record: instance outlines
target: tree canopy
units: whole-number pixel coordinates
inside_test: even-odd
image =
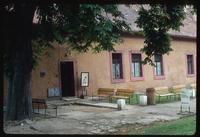
[[[152,65],[153,65],[153,61],[151,59],[152,56],[156,54],[167,54],[172,50],[170,40],[171,42],[170,34],[169,36],[168,32],[170,29],[174,30],[179,31],[181,26],[184,24],[182,23],[186,16],[183,5],[162,5],[156,4],[158,5],[150,5],[150,9],[146,9],[142,6],[139,11],[139,16],[136,21],[138,27],[143,29],[144,35],[144,47],[140,50],[143,52],[148,56],[144,59],[144,64],[148,63]]]
[[[39,47],[49,46],[51,42],[56,41],[60,43],[60,44],[67,43],[70,49],[71,50],[75,50],[81,52],[85,52],[91,49],[95,52],[99,52],[102,50],[107,50],[109,51],[114,50],[113,46],[117,43],[121,42],[122,40],[120,32],[123,31],[130,31],[130,27],[124,20],[124,15],[118,10],[117,5],[107,5],[83,4],[79,5],[79,4],[75,5],[61,4],[52,4],[50,5],[44,5],[38,6],[36,11],[39,20],[37,24],[35,24],[33,40],[36,41],[34,45],[37,50],[39,45]]]

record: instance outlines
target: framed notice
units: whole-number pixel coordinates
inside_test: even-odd
[[[89,72],[81,72],[81,86],[84,87],[88,87],[89,85]]]

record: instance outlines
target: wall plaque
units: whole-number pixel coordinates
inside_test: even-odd
[[[48,88],[48,97],[59,97],[60,95],[60,89],[58,88]]]

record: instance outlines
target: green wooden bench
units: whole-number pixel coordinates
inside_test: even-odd
[[[172,88],[173,91],[176,95],[176,97],[177,95],[179,100],[180,98],[180,97],[182,90],[187,86],[183,85],[176,85],[172,86]]]
[[[123,99],[127,100],[128,98],[129,102],[130,105],[131,97],[133,97],[134,93],[134,91],[129,89],[117,89],[115,95],[111,95],[110,98],[111,103],[113,99]]]
[[[196,83],[192,83],[194,84],[190,84],[190,85],[192,88],[193,89],[196,91]]]
[[[114,89],[112,88],[99,88],[96,93],[93,93],[92,96],[92,101],[94,96],[95,96],[99,97],[99,101],[101,98],[108,98],[110,102],[110,96],[113,95],[114,91]]]
[[[170,92],[168,87],[157,87],[153,89],[155,89],[155,95],[158,96],[158,102],[160,102],[160,98],[163,97],[168,97],[166,98],[170,97],[170,100],[172,96],[173,96],[175,100],[176,94],[171,92],[171,90]]]

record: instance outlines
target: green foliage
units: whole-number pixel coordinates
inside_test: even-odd
[[[75,50],[79,52],[85,52],[91,49],[95,52],[99,52],[103,50],[107,50],[109,51],[114,50],[114,46],[116,43],[123,42],[120,33],[122,31],[132,32],[129,26],[125,21],[124,15],[119,11],[117,5],[108,5],[86,4],[74,4],[72,5],[64,3],[49,3],[47,4],[43,4],[37,5],[36,11],[39,21],[38,23],[33,25],[32,32],[32,36],[33,58],[34,59],[33,64],[36,65],[38,61],[47,47],[52,46],[51,44],[55,41],[61,44],[66,43],[69,45],[69,50]],[[170,46],[170,37],[167,33],[168,29],[178,30],[181,25],[185,15],[183,8],[183,6],[159,5],[151,5],[151,8],[147,10],[142,7],[139,12],[139,16],[136,22],[138,26],[144,30],[135,35],[144,35],[145,39],[145,46],[140,50],[148,56],[144,59],[144,63],[150,62],[149,63],[153,64],[151,57],[155,54],[163,54],[168,53],[172,50]],[[16,12],[13,8],[12,13]]]
[[[192,15],[197,14],[197,4],[194,4],[193,6],[192,4],[192,8],[191,13],[194,14]]]
[[[52,45],[47,42],[45,42],[45,41],[40,39],[39,37],[38,39],[36,39],[33,41],[32,42],[33,56],[33,66],[34,70],[35,68],[38,64],[38,62],[44,54],[46,49],[49,47],[52,47]]]
[[[91,49],[95,52],[99,52],[102,50],[106,50],[110,51],[115,49],[113,47],[116,43],[123,42],[120,35],[120,31],[130,31],[130,27],[128,25],[124,20],[123,14],[118,10],[117,5],[101,5],[81,4],[73,5],[61,4],[57,3],[59,4],[39,5],[37,9],[38,19],[39,17],[39,23],[34,26],[33,40],[40,42],[35,42],[40,45],[34,45],[35,49],[34,58],[34,65],[42,54],[40,50],[44,47],[48,47],[54,41],[55,41],[61,44],[66,43],[69,45],[69,50],[74,50],[80,52],[85,52]]]
[[[144,64],[148,63],[152,65],[154,65],[153,61],[151,59],[152,56],[156,54],[169,54],[169,52],[173,50],[172,49],[170,43],[171,39],[168,33],[167,33],[170,29],[174,30],[179,31],[181,25],[182,27],[182,22],[185,18],[184,6],[176,5],[162,5],[156,4],[158,5],[150,5],[150,9],[146,9],[142,6],[139,11],[139,16],[136,21],[135,23],[136,23],[138,27],[143,29],[145,39],[144,43],[144,47],[140,50],[147,55],[143,62]]]

